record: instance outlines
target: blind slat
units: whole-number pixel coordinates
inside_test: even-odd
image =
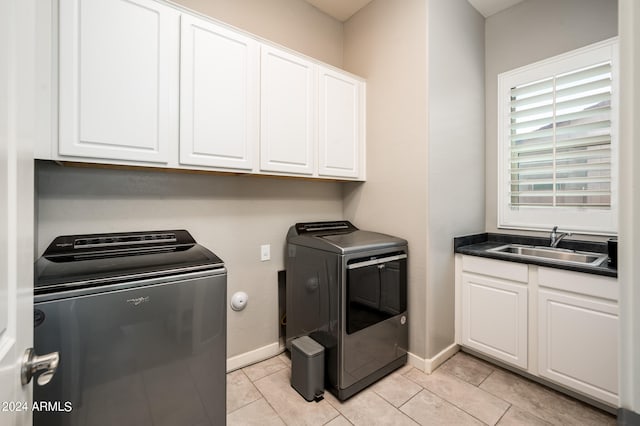
[[[546,151],[551,149],[555,146],[558,149],[581,148],[603,145],[608,145],[611,143],[611,139],[609,135],[605,135],[601,136],[597,136],[562,140],[555,143],[551,141],[535,144],[534,143],[512,147],[511,154],[531,153],[539,151]]]
[[[559,184],[571,184],[594,183],[611,183],[611,176],[596,176],[590,177],[586,177],[558,178],[555,181],[551,178],[523,179],[525,180],[511,180],[511,185],[518,186],[528,185]]]
[[[514,88],[511,89],[511,97],[526,97],[533,93],[535,93],[547,90],[551,90],[553,87],[553,79],[549,78],[538,82]]]
[[[560,75],[556,79],[556,86],[563,86],[571,83],[577,81],[585,80],[586,79],[611,73],[611,63],[606,63],[597,66],[585,69],[580,71],[576,71]]]
[[[610,129],[610,120],[601,120],[582,124],[580,123],[558,127],[555,129],[546,129],[525,133],[511,135],[511,141],[527,141],[533,139],[540,139],[555,135],[557,136],[561,136],[573,134],[587,134],[591,131],[601,129]]]
[[[585,94],[595,90],[606,89],[610,90],[611,85],[611,81],[609,77],[605,79],[599,80],[591,82],[568,87],[564,89],[556,91],[556,98],[559,99],[572,95]]]

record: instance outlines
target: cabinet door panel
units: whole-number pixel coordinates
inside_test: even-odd
[[[177,69],[178,11],[149,0],[60,0],[60,104],[59,154],[64,155],[123,160],[145,161],[162,163],[167,162],[169,140],[171,136],[170,111],[177,92]]]
[[[185,164],[251,170],[253,166],[253,153],[258,137],[257,111],[258,107],[258,47],[256,41],[209,22],[186,15],[181,16],[180,125],[180,163]]]
[[[523,368],[527,368],[527,335],[528,314],[527,305],[527,286],[462,273],[462,336],[463,344],[508,363]]]
[[[358,177],[359,169],[361,128],[360,117],[361,106],[360,99],[361,83],[354,79],[326,68],[321,68],[319,79],[319,175],[324,176],[347,177]]]
[[[268,46],[262,46],[261,67],[261,170],[268,171],[312,175],[314,168],[315,131],[316,125],[314,104],[316,100],[315,85],[315,68],[313,64],[301,58]]]
[[[539,294],[539,374],[550,379],[578,390],[612,404],[617,404],[618,380],[618,309],[615,304],[597,301],[584,297],[541,290]]]

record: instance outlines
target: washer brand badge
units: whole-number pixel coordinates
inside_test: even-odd
[[[137,306],[143,303],[145,303],[149,302],[150,298],[149,296],[142,296],[135,298],[129,299],[125,302],[132,304],[133,306]]]

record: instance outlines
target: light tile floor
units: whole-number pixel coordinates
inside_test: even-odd
[[[331,426],[354,425],[544,425],[615,425],[616,417],[462,352],[459,352],[430,375],[409,366],[403,367],[346,401],[341,403],[327,391],[321,402],[306,402],[290,385],[290,358],[285,354],[227,374],[227,422],[229,426],[240,425],[327,425]]]

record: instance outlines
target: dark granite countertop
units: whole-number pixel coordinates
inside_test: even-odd
[[[483,233],[454,238],[454,249],[455,253],[528,264],[532,264],[541,266],[612,277],[617,277],[617,269],[608,265],[606,261],[599,266],[561,263],[552,260],[533,258],[519,258],[506,254],[486,250],[508,244],[516,244],[540,246],[549,246],[549,239],[541,237],[531,237],[507,234],[489,233]],[[608,251],[606,242],[594,242],[573,240],[564,238],[557,247],[574,250],[603,253]]]

